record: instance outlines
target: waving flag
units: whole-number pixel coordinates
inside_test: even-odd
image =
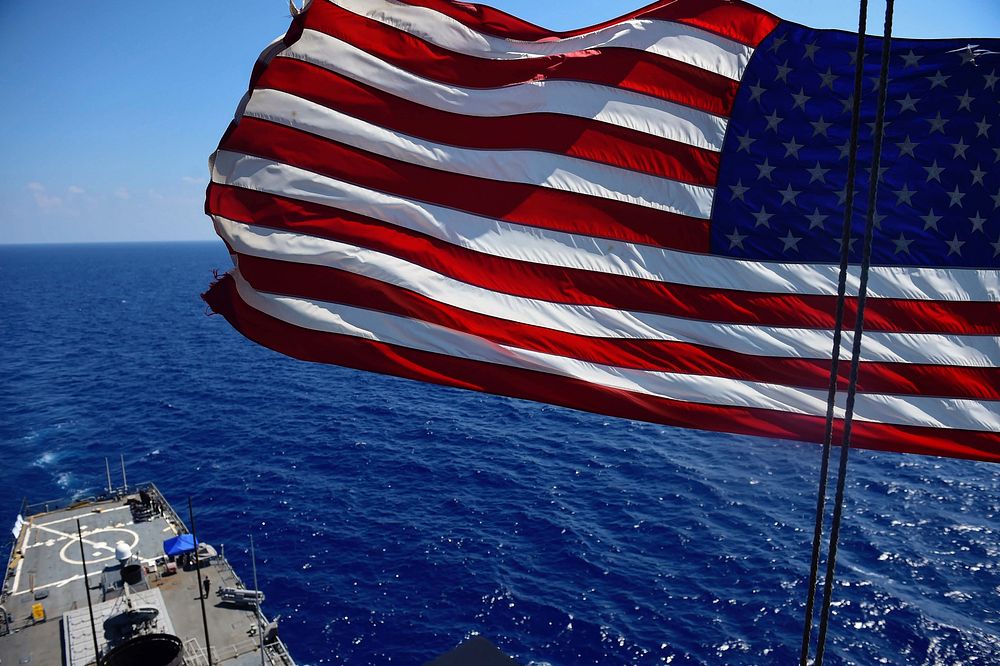
[[[214,157],[206,207],[236,266],[206,293],[208,303],[249,339],[294,357],[678,426],[813,441],[823,440],[845,188],[856,37],[788,23],[747,4],[717,0],[667,0],[597,27],[554,33],[486,7],[442,0],[313,0],[257,64],[247,96]],[[1000,40],[893,41],[886,134],[853,439],[862,447],[1000,461]],[[880,43],[867,52],[860,165],[871,158]],[[854,234],[862,237],[864,196],[858,196]],[[849,294],[857,294],[857,268],[849,277]],[[862,170],[856,187],[864,193],[869,175]]]

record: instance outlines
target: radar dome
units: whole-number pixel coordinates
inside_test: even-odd
[[[118,561],[124,561],[132,559],[132,551],[129,545],[121,541],[116,544],[115,551],[115,556]]]

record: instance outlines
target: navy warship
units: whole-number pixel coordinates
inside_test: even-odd
[[[245,585],[226,558],[224,546],[214,547],[196,537],[193,520],[191,531],[152,482],[128,487],[123,470],[123,487],[109,487],[89,497],[33,503],[23,502],[11,535],[13,539],[0,593],[0,663],[78,666],[213,666],[295,666],[277,631],[277,619],[270,620],[262,614],[263,592]]]

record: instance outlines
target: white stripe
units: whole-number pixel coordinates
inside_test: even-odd
[[[22,556],[18,561],[15,571],[11,593],[13,595],[17,593],[20,580],[20,577],[24,559]],[[25,544],[29,543],[27,537],[23,542]],[[29,546],[25,546],[26,549]]]
[[[709,376],[636,370],[594,363],[497,344],[481,338],[417,320],[343,305],[256,292],[237,271],[233,271],[239,295],[249,306],[287,323],[306,329],[346,335],[429,352],[577,379],[601,386],[680,401],[723,406],[758,408],[818,416],[825,415],[827,392]],[[976,430],[991,432],[1000,430],[1000,402],[870,394],[858,394],[855,409],[857,419],[905,425]],[[843,408],[836,408],[835,416],[843,418]]]
[[[678,214],[706,219],[711,215],[713,188],[688,184],[564,155],[526,150],[480,150],[447,145],[389,130],[284,92],[266,89],[255,91],[245,109],[245,116],[271,121],[386,157],[429,168],[496,181],[513,182],[623,202]]]
[[[552,113],[590,119],[714,151],[721,151],[727,123],[725,118],[655,97],[615,87],[583,82],[555,80],[534,81],[496,88],[471,88],[432,81],[392,65],[342,40],[306,29],[298,41],[278,55],[302,60],[409,101],[442,111],[478,117],[496,117],[538,113]]]
[[[584,50],[609,47],[642,50],[687,63],[738,81],[754,51],[751,47],[692,26],[663,20],[631,19],[576,36],[542,41],[517,41],[478,32],[447,16],[431,9],[383,0],[334,0],[336,4],[354,13],[404,31],[448,50],[476,57],[494,59],[516,59],[572,53]]]
[[[676,251],[632,243],[547,230],[497,220],[376,191],[282,163],[226,151],[218,151],[212,181],[337,208],[388,222],[477,252],[508,259],[698,287],[776,294],[837,295],[838,267],[833,265],[759,262]],[[871,267],[868,297],[952,301],[1000,301],[1000,271],[981,269],[897,267]],[[856,265],[848,278],[848,295],[857,295],[859,275]]]
[[[833,339],[831,330],[720,323],[604,307],[557,303],[510,295],[471,285],[394,256],[329,239],[244,224],[213,215],[217,232],[238,253],[276,260],[336,268],[419,294],[439,303],[478,314],[575,335],[597,338],[685,342],[760,357],[829,359]],[[862,362],[923,363],[976,367],[992,367],[1000,357],[1000,337],[868,332],[862,339]],[[849,358],[853,335],[845,334],[841,357]]]

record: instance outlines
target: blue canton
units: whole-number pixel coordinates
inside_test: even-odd
[[[713,253],[757,260],[834,263],[838,262],[845,196],[856,43],[856,35],[783,23],[758,47],[742,80],[724,146],[711,223],[711,241]],[[1000,267],[1000,40],[897,40],[892,40],[885,133],[872,260],[877,265]],[[860,261],[876,110],[881,38],[867,40],[859,156],[851,245],[853,262]]]

